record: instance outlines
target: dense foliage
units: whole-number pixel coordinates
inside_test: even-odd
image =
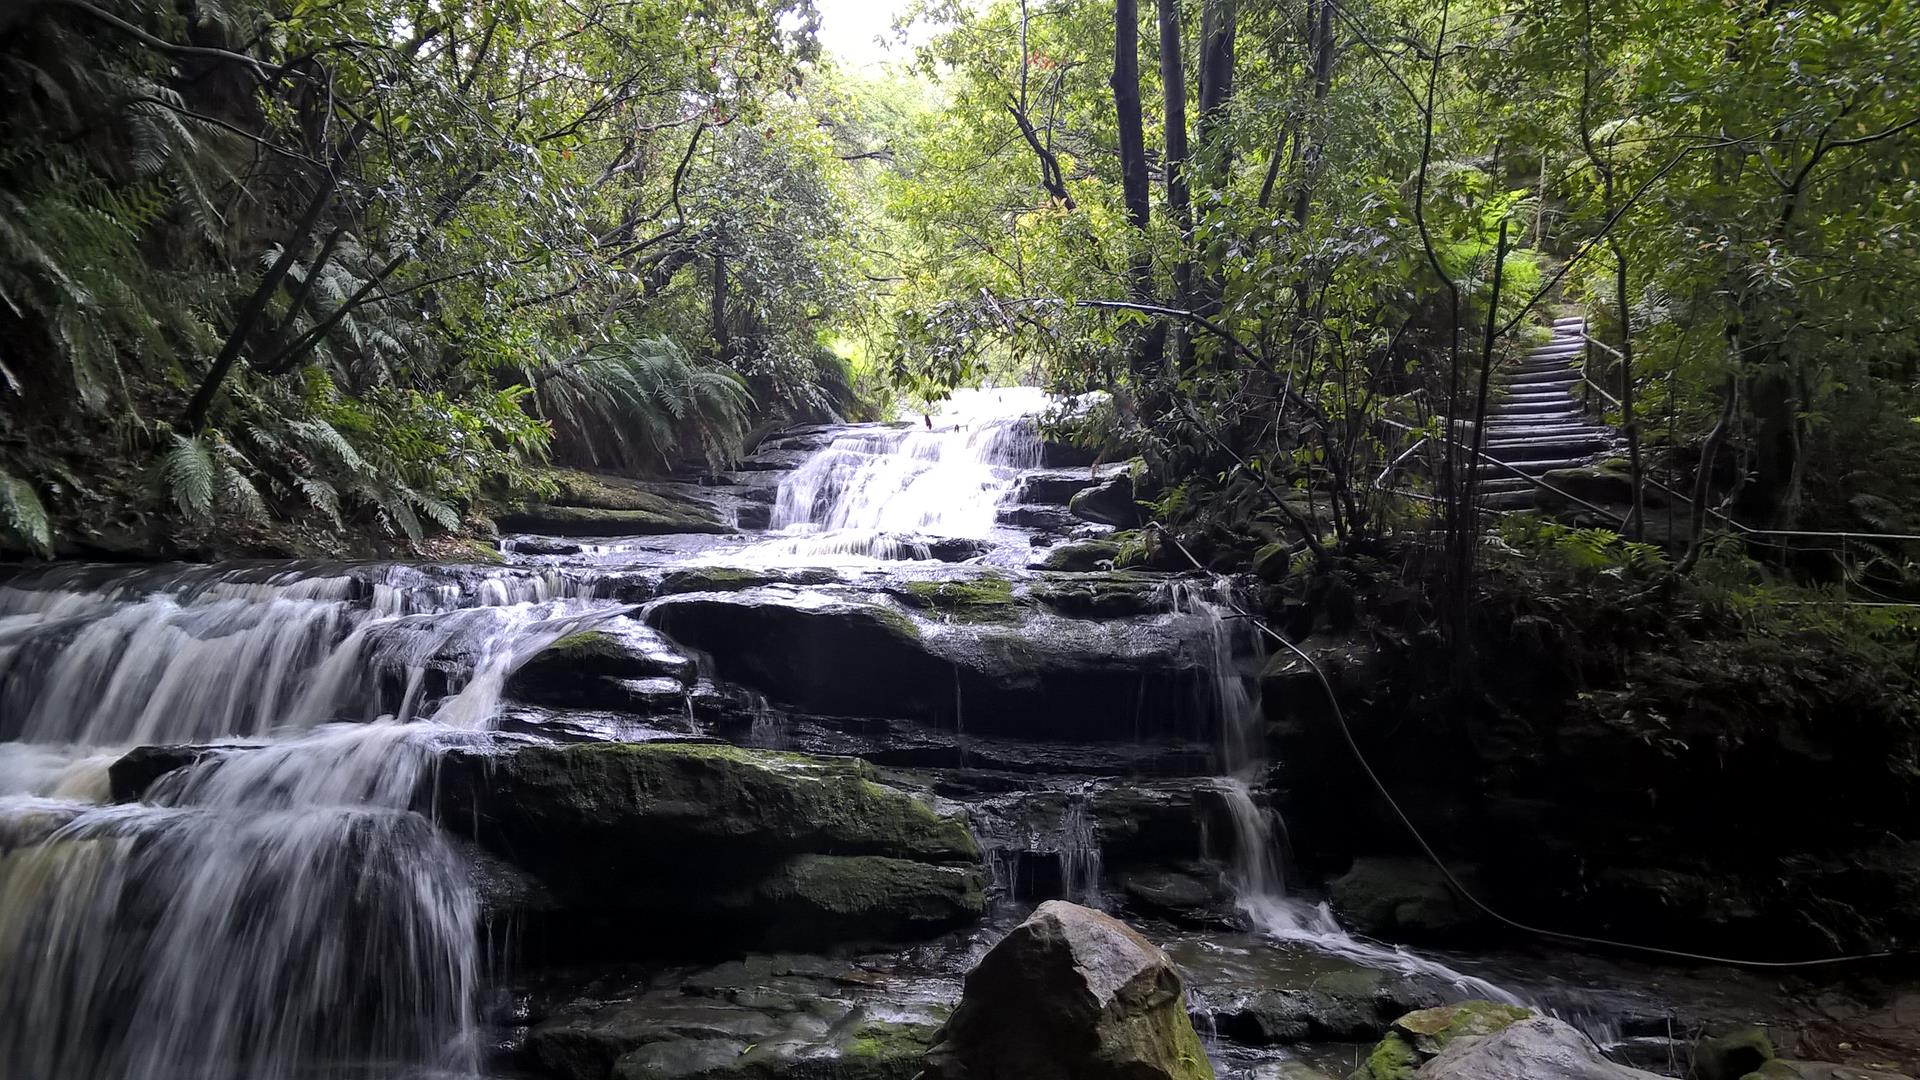
[[[1155,4],[1006,0],[945,11],[955,26],[922,53],[921,66],[946,89],[945,109],[928,117],[890,194],[910,238],[894,356],[901,378],[943,384],[1036,363],[1056,387],[1119,391],[1103,430],[1129,430],[1165,482],[1182,484],[1162,506],[1175,520],[1258,502],[1266,525],[1317,551],[1427,522],[1446,528],[1452,568],[1471,561],[1471,424],[1484,406],[1481,374],[1525,346],[1550,314],[1580,310],[1595,329],[1587,367],[1609,419],[1627,435],[1635,495],[1613,527],[1640,533],[1649,490],[1680,509],[1676,549],[1733,516],[1749,526],[1912,533],[1920,523],[1920,340],[1916,339],[1919,114],[1909,89],[1920,79],[1920,13],[1909,3],[1812,6],[1558,0],[1543,4],[1162,0]],[[1913,587],[1913,548],[1877,552],[1880,587]]]
[[[485,496],[538,487],[543,462],[645,470],[690,457],[723,460],[762,419],[856,409],[845,365],[821,344],[855,295],[838,269],[854,239],[849,170],[833,131],[819,124],[810,8],[802,0],[541,4],[407,0],[223,0],[167,6],[133,0],[41,0],[0,15],[0,501],[13,545],[152,548],[155,533],[248,530],[280,537],[387,534],[400,539],[454,526]]]

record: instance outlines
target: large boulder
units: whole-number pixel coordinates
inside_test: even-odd
[[[1048,901],[998,943],[968,974],[962,999],[926,1059],[925,1080],[1197,1080],[1215,1075],[1186,1011],[1180,974],[1163,952],[1122,923],[1103,913],[1061,901]]]
[[[1490,1036],[1535,1015],[1529,1010],[1518,1006],[1487,1001],[1473,1000],[1413,1012],[1399,1018],[1348,1080],[1411,1080],[1424,1066],[1458,1039]]]
[[[664,678],[691,684],[697,674],[694,660],[671,645],[652,628],[636,620],[622,617],[558,640],[520,667],[509,680],[507,693],[515,699],[531,703],[567,707],[623,707],[634,699],[622,681]]]
[[[1083,520],[1125,528],[1137,527],[1143,522],[1143,516],[1139,505],[1135,500],[1134,484],[1130,475],[1119,475],[1074,494],[1068,502],[1068,509],[1075,516]]]
[[[1372,936],[1396,940],[1433,940],[1457,936],[1476,928],[1482,920],[1477,909],[1455,894],[1445,875],[1429,860],[1413,857],[1357,856],[1348,872],[1330,883],[1330,905],[1354,927]]]
[[[1457,1038],[1414,1074],[1421,1080],[1658,1080],[1657,1075],[1611,1062],[1602,1056],[1588,1037],[1566,1023],[1548,1017],[1535,1017],[1515,1022],[1490,1035]]]
[[[971,922],[985,909],[978,848],[961,818],[940,814],[909,794],[881,784],[875,770],[864,762],[687,743],[591,744],[523,746],[505,751],[455,750],[445,754],[431,793],[442,823],[532,876],[548,901],[540,911],[524,913],[550,953],[642,954],[725,946],[818,947],[844,941],[882,941],[929,935]],[[630,927],[675,919],[673,935],[633,934]]]
[[[1756,1027],[1740,1027],[1702,1038],[1691,1049],[1692,1065],[1688,1075],[1694,1080],[1739,1080],[1760,1069],[1776,1056],[1771,1040],[1763,1029]]]

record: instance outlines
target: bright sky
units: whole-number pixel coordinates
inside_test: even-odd
[[[906,60],[908,55],[902,47],[892,41],[892,23],[908,6],[910,0],[815,0],[822,22],[819,38],[826,51],[837,56],[854,69],[874,66],[884,62]],[[916,44],[925,37],[925,33],[917,28],[912,38]],[[886,38],[887,44],[883,45],[877,38]]]

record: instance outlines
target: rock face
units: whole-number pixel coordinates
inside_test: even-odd
[[[1125,925],[1102,913],[1061,901],[1049,901],[1005,937],[967,975],[963,997],[926,1059],[925,1080],[1197,1080],[1215,1075],[1186,1012],[1180,974],[1162,952]]]
[[[620,681],[663,678],[691,684],[696,674],[694,660],[675,649],[647,625],[624,617],[611,620],[599,627],[562,638],[527,662],[509,679],[508,694],[521,701],[558,706],[592,707],[625,705],[633,698]]]
[[[1331,907],[1355,927],[1374,936],[1397,940],[1428,940],[1457,937],[1480,923],[1477,910],[1455,895],[1442,873],[1428,860],[1411,857],[1362,856],[1356,859],[1348,872],[1330,884]]]
[[[1069,511],[1075,516],[1087,521],[1127,528],[1138,526],[1142,521],[1141,509],[1134,499],[1133,483],[1130,476],[1120,475],[1074,494],[1068,503]]]
[[[961,818],[944,816],[905,793],[883,785],[866,763],[700,744],[652,743],[522,747],[507,752],[453,751],[444,758],[433,792],[439,819],[535,879],[552,902],[548,911],[524,913],[555,953],[579,949],[639,955],[742,944],[811,948],[843,941],[894,940],[937,933],[977,918],[985,907],[978,849]],[[675,920],[673,936],[633,932],[633,925],[658,926],[648,917]]]
[[[748,687],[798,711],[841,717],[913,718],[984,735],[1003,734],[1027,738],[1111,741],[1164,733],[1206,738],[1212,718],[1201,703],[1205,675],[1175,629],[1156,621],[1108,622],[1054,616],[1046,606],[1008,595],[1005,579],[985,577],[969,582],[945,582],[909,598],[921,616],[909,616],[905,605],[874,603],[869,593],[816,593],[805,598],[776,588],[670,597],[651,606],[646,619],[675,642],[710,655],[718,678]]]
[[[659,535],[678,533],[729,533],[736,530],[720,518],[712,505],[666,487],[623,478],[560,469],[553,476],[557,490],[549,502],[531,503],[499,515],[497,524],[505,531],[561,536]]]
[[[1518,1021],[1491,1035],[1458,1038],[1414,1074],[1421,1080],[1657,1080],[1657,1075],[1607,1061],[1581,1032],[1562,1022],[1544,1016]]]
[[[951,1001],[927,1000],[909,987],[891,985],[858,968],[821,958],[753,955],[740,960],[654,979],[648,985],[566,1004],[536,1024],[529,1037],[529,1055],[558,1080],[676,1080],[698,1077],[702,1080],[910,1080],[920,1071],[920,1061]]]

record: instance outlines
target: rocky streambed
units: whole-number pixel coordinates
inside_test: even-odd
[[[969,993],[1016,1017],[1028,987],[969,974],[1046,900],[1118,915],[1154,950],[1119,979],[1165,1015],[1163,960],[1210,1068],[1225,1077],[1393,1076],[1682,1075],[1712,1038],[1764,1027],[1774,1055],[1912,1071],[1920,1000],[1897,974],[1835,980],[1641,965],[1554,950],[1473,928],[1430,868],[1327,846],[1286,826],[1331,812],[1299,748],[1298,672],[1269,661],[1251,628],[1221,605],[1227,582],[1114,565],[1133,517],[1125,473],[1041,444],[1019,413],[992,413],[934,431],[873,425],[781,432],[732,472],[650,484],[587,475],[503,520],[502,565],[236,565],[208,568],[67,568],[16,574],[0,592],[0,943],[4,1057],[21,1077],[365,1075],[473,1075],[581,1080],[914,1077],[944,1036],[974,1042],[1010,1020],[950,1022]],[[1586,1072],[1490,1071],[1484,1060],[1562,1060],[1577,1049]],[[1418,1012],[1488,998],[1508,1011],[1462,1023]],[[930,1076],[986,1075],[950,1046]],[[1741,1059],[1769,1077],[1849,1075]],[[161,1038],[165,1024],[197,1026],[204,1039]],[[190,960],[194,938],[225,967]],[[312,989],[283,1002],[289,978]]]

